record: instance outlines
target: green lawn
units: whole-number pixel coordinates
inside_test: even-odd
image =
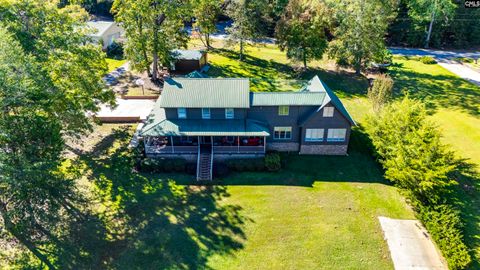
[[[108,72],[112,72],[113,71],[119,67],[126,63],[126,60],[118,60],[110,58],[106,58],[106,60],[108,67]]]
[[[132,132],[132,127],[111,126],[110,133],[96,138],[97,144],[79,158],[78,162],[85,165],[86,182],[92,183],[99,202],[95,208],[104,223],[104,230],[109,231],[105,239],[91,239],[94,235],[85,235],[84,238],[96,243],[102,264],[123,269],[393,269],[387,246],[384,240],[377,217],[382,215],[394,218],[413,218],[413,214],[395,188],[386,183],[378,166],[365,148],[364,137],[361,133],[356,134],[349,157],[329,157],[284,155],[285,168],[276,173],[236,173],[210,186],[196,186],[193,176],[178,174],[151,175],[131,172],[132,161],[126,147]]]

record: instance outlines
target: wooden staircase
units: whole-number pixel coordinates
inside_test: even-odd
[[[201,145],[199,153],[198,151],[197,164],[197,181],[207,181],[212,180],[213,160],[213,153],[211,145]]]

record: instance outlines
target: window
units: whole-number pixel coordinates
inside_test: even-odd
[[[228,119],[233,119],[234,117],[234,109],[232,108],[226,108],[225,111],[225,118]]]
[[[328,133],[327,141],[334,142],[341,142],[345,141],[346,131],[346,129],[330,129],[329,128]]]
[[[334,113],[334,107],[324,107],[323,112],[323,117],[333,117]]]
[[[177,108],[177,110],[178,118],[185,119],[187,116],[186,108]]]
[[[284,116],[290,115],[289,114],[289,106],[279,106],[279,110],[278,114]]]
[[[290,127],[274,127],[274,139],[285,139],[283,140],[291,139],[291,134],[292,128]]]
[[[324,129],[306,129],[305,141],[315,142],[318,141],[323,141],[324,135]]]
[[[205,119],[210,119],[210,108],[202,108],[202,118]]]

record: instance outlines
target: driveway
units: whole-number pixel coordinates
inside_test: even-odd
[[[380,224],[384,233],[384,237],[387,241],[395,269],[400,270],[449,270],[444,260],[437,249],[425,228],[416,220],[405,220],[393,219],[385,217],[379,217]]]
[[[480,57],[480,52],[453,51],[433,50],[424,49],[406,48],[397,48],[393,47],[388,49],[394,54],[409,56],[431,56],[435,58],[440,66],[441,66],[460,77],[465,79],[475,84],[480,86],[480,73],[472,69],[467,66],[452,60],[452,58],[461,57],[479,59]]]

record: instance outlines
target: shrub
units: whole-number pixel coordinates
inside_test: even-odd
[[[377,77],[374,81],[372,87],[369,88],[368,93],[368,97],[372,103],[373,108],[375,112],[378,112],[386,103],[390,101],[393,91],[393,81],[390,76],[386,74],[382,74]]]
[[[197,165],[194,163],[187,163],[185,167],[186,171],[186,173],[192,175],[196,175],[196,173]]]
[[[442,205],[444,204],[431,207],[422,206],[418,207],[419,217],[441,250],[448,263],[449,269],[455,270],[458,269],[465,269],[470,264],[472,260],[467,247],[464,243],[462,229],[463,225],[458,211],[454,210],[450,205]]]
[[[471,58],[461,57],[455,57],[457,58],[453,58],[453,60],[464,63],[473,63],[474,61],[475,60]]]
[[[112,58],[119,60],[119,59],[123,59],[124,55],[124,53],[123,44],[115,41],[107,47],[107,52],[106,50],[107,57]]]
[[[220,163],[214,163],[213,168],[213,176],[216,178],[222,178],[227,177],[230,171],[228,166],[227,165],[227,164],[219,162]]]
[[[265,157],[265,167],[266,167],[268,171],[277,171],[281,169],[281,158],[279,154],[274,152],[275,153],[268,153]]]
[[[420,62],[422,62],[424,64],[436,64],[437,62],[433,57],[429,56],[423,56],[421,57],[420,58]]]
[[[185,172],[186,170],[186,161],[183,159],[164,159],[144,158],[140,164],[140,171],[144,172],[153,173],[163,172],[167,173],[174,172]]]
[[[249,158],[247,159],[236,159],[228,160],[226,163],[227,168],[231,170],[240,171],[238,172],[247,171],[262,171],[265,169],[264,160],[263,158]]]

